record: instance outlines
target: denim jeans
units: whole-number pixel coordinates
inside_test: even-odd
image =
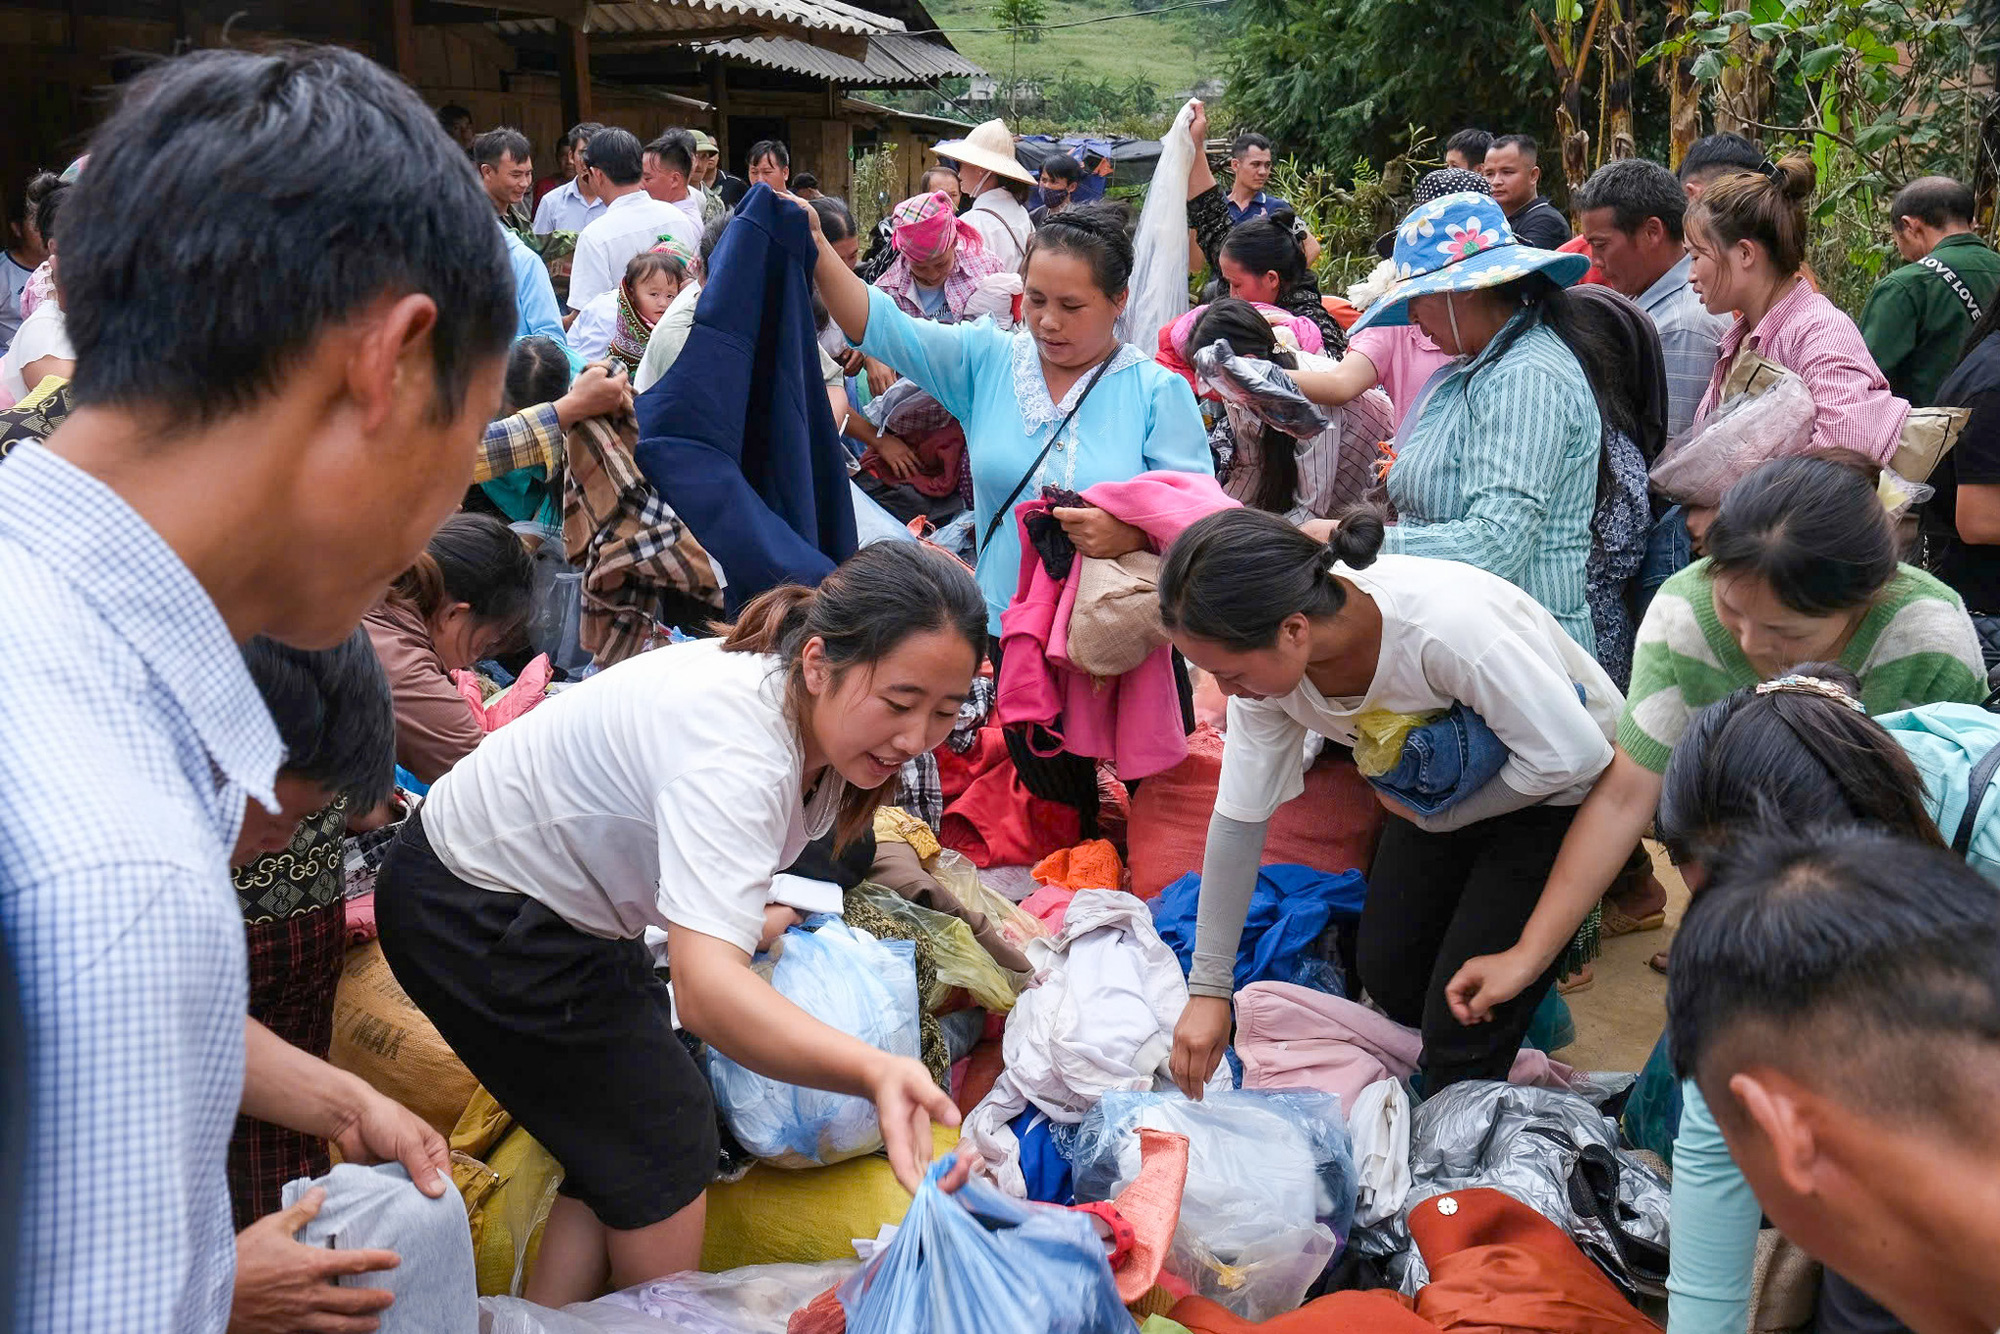
[[[1660,515],[1650,526],[1643,562],[1633,580],[1635,618],[1642,621],[1653,597],[1664,582],[1692,562],[1692,540],[1688,530],[1683,507],[1676,504]]]
[[[1417,815],[1431,816],[1478,790],[1499,773],[1509,757],[1507,749],[1477,713],[1456,702],[1442,719],[1409,730],[1397,765],[1387,773],[1369,781]]]

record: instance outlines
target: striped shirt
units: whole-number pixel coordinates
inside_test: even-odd
[[[1620,747],[1646,769],[1663,774],[1672,751],[1697,711],[1762,678],[1715,612],[1712,564],[1703,558],[1671,577],[1659,589],[1638,632],[1631,682],[1617,737]],[[1874,602],[1852,634],[1838,661],[1861,681],[1861,701],[1871,715],[1940,702],[1980,703],[1987,693],[1981,646],[1957,593],[1930,575],[1905,564]]]
[[[1699,423],[1721,404],[1722,387],[1739,349],[1746,348],[1799,375],[1809,389],[1816,411],[1808,453],[1850,448],[1886,465],[1896,453],[1909,404],[1892,393],[1854,321],[1801,277],[1789,293],[1768,310],[1753,331],[1740,314],[1723,336],[1712,376],[1695,417]]]
[[[1667,441],[1678,443],[1688,433],[1713,374],[1722,337],[1729,327],[1729,319],[1710,314],[1689,284],[1690,257],[1685,255],[1637,299],[1653,322],[1661,341],[1668,397]]]
[[[1538,325],[1522,332],[1496,361],[1488,351],[1442,378],[1425,400],[1387,476],[1388,498],[1399,516],[1383,546],[1387,552],[1463,561],[1513,582],[1548,609],[1581,646],[1594,650],[1593,622],[1587,602],[1585,568],[1590,553],[1602,430],[1594,394],[1577,359],[1555,333]]]
[[[1344,507],[1363,500],[1373,486],[1381,444],[1393,436],[1388,395],[1377,389],[1365,392],[1341,408],[1328,410],[1334,421],[1327,429],[1308,439],[1293,442],[1297,466],[1297,480],[1291,508],[1284,512],[1286,520],[1297,523],[1316,518],[1331,518]],[[1245,505],[1254,505],[1263,480],[1263,424],[1248,408],[1230,403],[1226,412],[1236,451],[1224,491]],[[1338,364],[1334,359],[1301,353],[1296,354],[1299,370],[1331,370]]]
[[[243,1092],[247,970],[243,922],[226,863],[249,796],[270,805],[283,745],[228,629],[209,595],[170,546],[115,492],[37,443],[27,443],[0,465],[0,581],[8,590],[9,651],[21,666],[0,696],[0,924],[20,980],[30,1049],[30,1133],[12,1328],[44,1334],[127,1331],[221,1334],[229,1318],[235,1255],[225,1156]]]

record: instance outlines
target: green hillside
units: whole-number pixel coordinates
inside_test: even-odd
[[[1189,10],[1160,14],[1138,12],[1120,0],[1049,0],[1049,24],[1113,15],[1124,16],[1110,21],[1044,31],[1039,42],[1023,42],[1019,49],[1020,77],[1048,82],[1069,75],[1098,83],[1107,79],[1123,85],[1141,76],[1151,82],[1164,100],[1217,73],[1217,10]],[[956,47],[1004,82],[1013,68],[1014,52],[1006,32],[961,30],[996,28],[990,0],[927,0],[929,9]]]

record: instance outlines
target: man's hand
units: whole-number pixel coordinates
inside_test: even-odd
[[[918,474],[920,470],[920,462],[916,451],[898,437],[891,434],[881,434],[872,447],[896,479],[905,480]]]
[[[1080,555],[1090,558],[1111,559],[1148,548],[1148,540],[1144,531],[1117,519],[1107,511],[1096,507],[1058,507],[1051,511]]]
[[[609,371],[605,365],[593,363],[578,374],[568,390],[555,404],[559,420],[566,429],[583,420],[630,409],[633,403],[629,378],[622,364]]]
[[[383,1250],[330,1250],[307,1246],[295,1240],[297,1232],[318,1214],[325,1200],[325,1190],[314,1188],[290,1208],[258,1220],[236,1236],[237,1262],[228,1334],[368,1334],[380,1327],[375,1315],[391,1306],[393,1298],[386,1290],[336,1285],[339,1278],[395,1269],[401,1261],[394,1252]]]
[[[868,359],[858,347],[849,346],[833,358],[840,367],[843,374],[850,377],[862,374],[866,368]]]
[[[450,1183],[450,1154],[446,1139],[413,1112],[356,1079],[365,1092],[359,1095],[356,1107],[342,1121],[335,1133],[327,1137],[339,1148],[344,1161],[369,1164],[393,1161],[401,1163],[417,1187],[433,1199],[442,1196]]]

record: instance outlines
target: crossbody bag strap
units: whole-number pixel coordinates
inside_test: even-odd
[[[1068,414],[1063,417],[1045,445],[1022,475],[991,519],[979,544],[980,555],[988,548],[1016,501],[1082,407],[1092,391],[1107,372],[1119,349],[1114,349],[1113,353],[1101,362]]]
[[[1965,808],[1952,842],[1952,849],[1962,858],[1968,854],[1988,789],[2000,765],[2000,745],[1996,745],[1983,755],[1970,771]]]
[[[982,213],[995,218],[1000,224],[1009,237],[1017,246],[1025,251],[1027,242],[1020,236],[1006,219],[995,210],[987,207],[975,207],[971,212]]]
[[[1978,300],[1966,285],[1952,269],[1932,254],[1922,258],[1917,263],[1940,276],[1965,307],[1975,326],[1983,319],[1983,310]]]

